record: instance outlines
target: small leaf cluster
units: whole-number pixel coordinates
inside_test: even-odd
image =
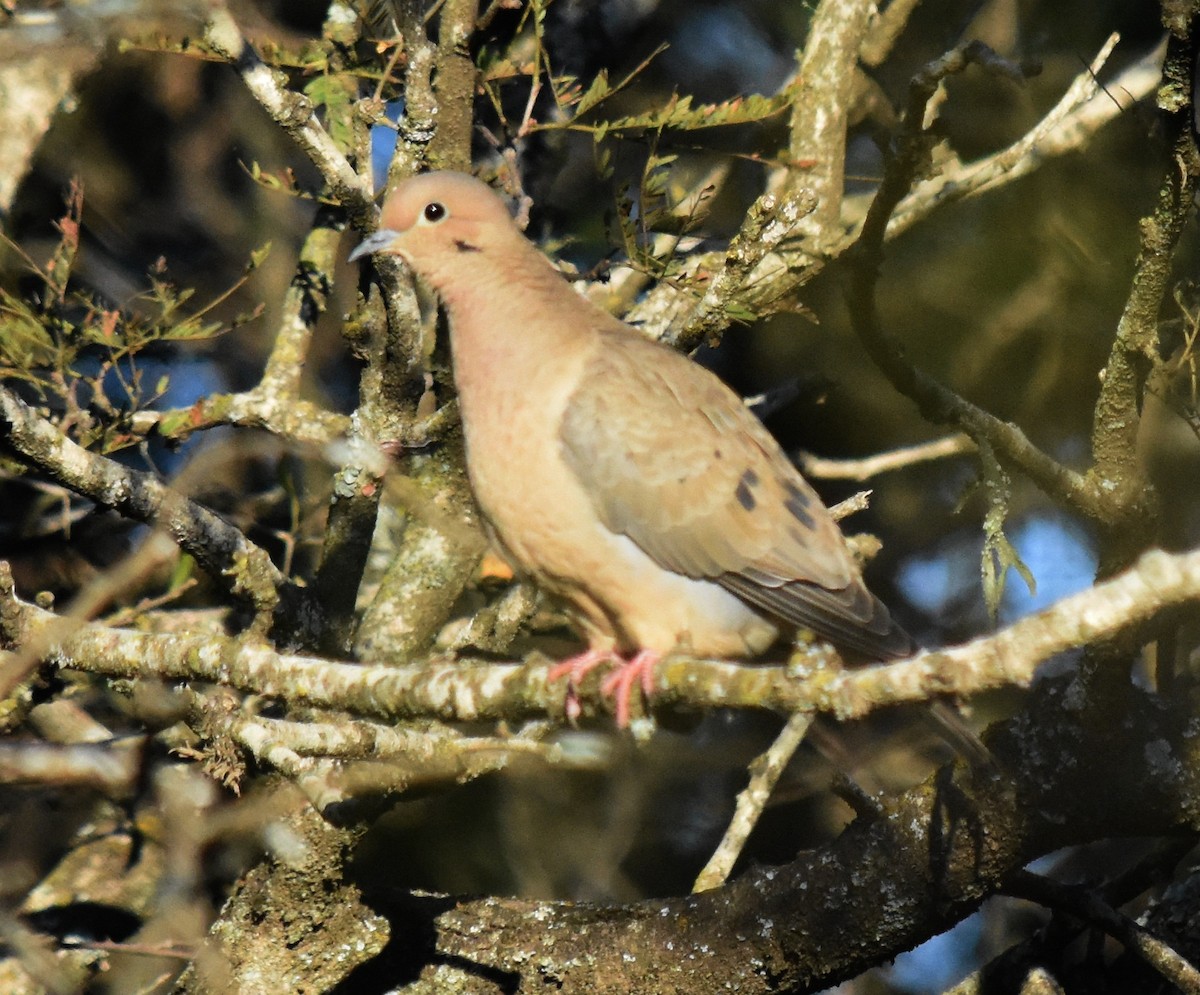
[[[41,264],[8,238],[5,243],[31,279],[0,286],[0,382],[17,382],[51,412],[62,429],[82,445],[107,454],[142,441],[129,425],[133,413],[152,407],[169,389],[169,376],[159,375],[149,384],[142,365],[147,349],[216,338],[258,315],[258,309],[223,322],[211,317],[213,310],[239,288],[251,271],[263,262],[267,249],[254,253],[239,281],[208,304],[196,307],[193,289],[176,287],[167,275],[165,261],[160,259],[147,275],[147,288],[123,304],[108,303],[82,287],[74,274],[79,260],[83,205],[82,185],[75,181],[67,192],[65,212],[55,225],[60,237],[49,260]]]

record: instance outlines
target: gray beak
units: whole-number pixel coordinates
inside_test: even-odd
[[[349,263],[368,255],[388,249],[395,239],[399,237],[400,233],[394,230],[382,229],[363,240],[352,252],[348,258]]]

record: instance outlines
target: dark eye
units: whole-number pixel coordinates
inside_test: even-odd
[[[444,205],[438,202],[431,202],[426,205],[423,210],[423,216],[426,221],[432,223],[438,222],[447,216],[447,211]]]

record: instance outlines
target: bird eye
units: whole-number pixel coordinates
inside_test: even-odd
[[[423,210],[423,217],[426,222],[432,223],[436,223],[444,219],[448,213],[444,205],[439,202],[431,202],[426,205]]]

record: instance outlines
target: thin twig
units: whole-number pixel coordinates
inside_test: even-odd
[[[213,10],[204,32],[204,40],[210,48],[236,68],[250,93],[276,122],[294,139],[316,166],[336,200],[345,207],[356,227],[364,231],[371,229],[377,214],[372,193],[320,122],[310,101],[286,86],[282,75],[264,63],[245,39],[228,9],[221,6]]]
[[[1024,870],[1018,870],[1003,884],[1003,893],[1035,902],[1053,909],[1066,911],[1104,930],[1130,950],[1136,951],[1146,964],[1187,995],[1200,995],[1200,971],[1164,941],[1153,935],[1088,889],[1068,886]]]
[[[750,834],[761,815],[779,778],[807,733],[812,721],[812,715],[797,713],[789,717],[779,735],[769,748],[751,763],[749,783],[738,795],[734,814],[719,845],[695,881],[692,891],[698,892],[721,886],[727,880]]]
[[[179,550],[164,532],[155,530],[130,554],[92,579],[77,592],[64,612],[55,616],[55,621],[36,637],[6,657],[0,667],[0,700],[4,700],[36,668],[52,645],[68,637],[81,626],[98,616],[107,606],[130,590],[138,588],[149,578],[176,558]]]
[[[901,345],[884,332],[875,295],[890,217],[927,163],[935,140],[924,126],[928,104],[946,77],[979,62],[991,64],[986,48],[974,44],[952,51],[929,65],[911,80],[904,128],[896,141],[895,150],[862,225],[860,237],[847,259],[851,264],[851,278],[846,297],[852,326],[872,359],[899,392],[915,401],[926,419],[934,423],[955,425],[978,441],[986,441],[1005,465],[1020,470],[1050,497],[1100,522],[1109,522],[1116,512],[1110,497],[1087,478],[1056,461],[1033,444],[1021,429],[974,405],[911,363]]]
[[[1077,76],[1057,103],[1032,129],[1005,149],[970,163],[942,163],[936,176],[921,180],[896,208],[888,224],[887,235],[891,240],[942,206],[1005,185],[1032,173],[1051,158],[1081,149],[1101,129],[1137,101],[1150,94],[1160,77],[1161,47],[1151,51],[1116,77],[1109,86],[1102,88],[1098,76],[1120,37],[1114,33],[1108,38],[1086,70]]]
[[[0,439],[26,462],[69,489],[136,520],[160,527],[235,595],[249,599],[260,614],[269,617],[279,603],[280,595],[291,589],[290,583],[274,566],[268,554],[245,537],[243,533],[212,512],[161,482],[154,474],[137,471],[78,446],[7,388],[0,384]]]
[[[798,462],[805,475],[821,479],[845,479],[861,482],[882,474],[926,462],[973,453],[978,449],[967,435],[956,434],[929,442],[901,448],[859,459],[830,459],[803,452],[798,455]]]

